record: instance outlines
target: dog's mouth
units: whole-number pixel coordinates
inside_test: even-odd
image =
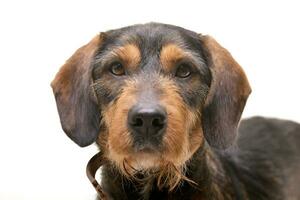
[[[136,149],[136,153],[152,154],[153,154],[157,152],[157,150],[151,145],[143,145],[143,146],[136,148],[134,149]]]
[[[157,153],[161,151],[162,151],[162,146],[160,141],[158,140],[142,140],[138,141],[136,140],[133,145],[134,153],[147,153],[151,154]]]

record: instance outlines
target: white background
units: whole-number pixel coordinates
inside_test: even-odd
[[[227,48],[246,71],[253,90],[246,107],[244,117],[255,115],[261,115],[292,119],[300,122],[300,111],[299,107],[300,97],[299,92],[300,80],[299,76],[300,58],[300,7],[296,1],[239,1],[211,1],[168,1],[164,0],[156,1],[87,1],[56,1],[52,0],[44,1],[28,1],[1,0],[0,5],[0,133],[0,199],[26,199],[30,200],[53,199],[94,199],[95,193],[85,174],[85,166],[88,160],[97,150],[95,146],[80,148],[65,136],[61,128],[50,83],[58,69],[64,62],[79,47],[90,40],[98,32],[138,23],[143,23],[153,21],[173,24],[202,33],[207,33],[215,37],[223,46]]]

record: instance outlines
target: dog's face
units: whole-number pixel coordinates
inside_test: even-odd
[[[157,26],[138,26],[131,28],[114,31],[107,33],[101,47],[96,54],[92,66],[93,85],[102,113],[104,132],[99,135],[100,144],[104,142],[102,149],[106,149],[107,157],[115,161],[121,166],[125,159],[128,164],[136,169],[152,168],[170,162],[176,165],[182,165],[203,142],[203,138],[201,122],[201,111],[211,83],[211,74],[205,62],[200,43],[199,36],[189,33],[183,34],[181,29]]]
[[[133,26],[107,32],[95,37],[92,41],[77,51],[61,69],[52,84],[56,98],[63,129],[78,145],[85,146],[96,140],[106,157],[127,173],[134,169],[139,171],[156,170],[166,166],[181,167],[190,159],[194,152],[202,146],[205,140],[212,146],[222,148],[229,146],[234,140],[239,119],[250,90],[247,79],[242,70],[225,49],[209,36],[203,36],[187,30],[174,26],[158,24],[146,24]]]

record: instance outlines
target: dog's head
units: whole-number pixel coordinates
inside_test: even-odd
[[[244,72],[227,50],[222,47],[210,36],[200,35],[182,28],[168,25],[156,24],[146,24],[133,26],[102,33],[94,38],[86,45],[77,50],[74,54],[59,71],[52,84],[63,129],[72,140],[81,146],[86,146],[97,140],[106,157],[114,163],[119,168],[127,172],[131,169],[144,170],[159,169],[163,166],[175,166],[175,168],[182,166],[190,159],[193,153],[203,145],[205,140],[214,148],[225,148],[231,145],[235,138],[240,117],[249,94],[251,90]]]

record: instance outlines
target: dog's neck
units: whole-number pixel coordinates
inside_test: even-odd
[[[134,181],[128,180],[123,176],[110,164],[103,166],[102,185],[104,190],[110,195],[112,199],[213,199],[233,199],[236,195],[234,185],[237,184],[230,177],[234,176],[231,174],[225,173],[230,166],[225,166],[219,153],[217,153],[209,147],[202,148],[197,151],[187,165],[188,170],[185,176],[189,179],[196,183],[195,184],[184,180],[172,191],[168,191],[168,188],[159,189],[156,185],[156,180],[152,179],[142,185]],[[224,167],[227,167],[226,171]],[[241,188],[241,185],[237,186]],[[187,196],[188,193],[191,196]]]

